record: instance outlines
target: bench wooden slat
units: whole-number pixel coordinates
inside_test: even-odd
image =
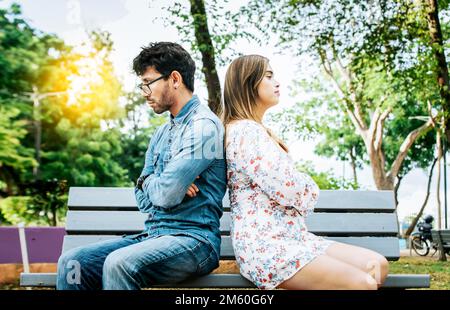
[[[369,236],[386,235],[397,236],[398,232],[398,225],[396,213],[314,213],[305,220],[309,231],[318,235],[324,235],[328,236],[333,235],[352,235],[356,236],[365,235]]]
[[[246,288],[255,287],[251,282],[239,274],[209,274],[209,275],[178,284],[167,286],[162,285],[158,287],[199,288],[205,287],[210,288],[227,288],[231,287],[236,288]],[[428,275],[402,274],[404,275],[396,274],[389,274],[386,279],[383,288],[426,288],[430,286],[430,276]]]
[[[239,274],[210,274],[181,284],[166,286],[160,286],[163,287],[205,288],[247,288],[254,287],[253,284]],[[382,288],[426,288],[430,286],[430,276],[428,275],[389,274]],[[56,287],[56,273],[21,273],[20,278],[20,282],[21,286],[50,287]]]
[[[368,248],[381,254],[389,260],[397,260],[399,257],[399,243],[398,238],[394,237],[326,237],[329,239],[340,242],[357,246]],[[91,236],[87,235],[67,235],[64,239],[63,248],[62,252],[75,248],[79,246],[83,246],[97,242],[118,238],[120,236],[110,235]],[[230,236],[222,236],[221,249],[221,260],[233,260],[235,259]]]
[[[395,206],[394,197],[392,191],[332,190],[321,190],[320,197],[316,207],[316,212],[332,212],[345,210],[351,212],[395,212]],[[103,209],[114,210],[137,210],[136,202],[133,188],[97,187],[70,187],[68,204],[69,210],[99,210]],[[228,191],[223,199],[223,205],[225,208],[229,207]]]
[[[347,212],[395,212],[395,203],[394,196],[392,191],[382,191],[346,190],[321,190],[317,204],[314,209],[318,212],[329,212],[347,210]]]
[[[431,230],[433,241],[442,240],[443,244],[447,247],[450,246],[450,230]]]
[[[126,208],[137,209],[136,205],[136,201],[134,193],[134,188],[130,187],[125,188],[111,187],[70,187],[69,192],[68,204],[69,208],[74,207],[104,207],[109,209],[120,208]]]
[[[450,230],[440,230],[435,229],[431,230],[432,235],[434,236],[438,234],[442,237],[440,238],[446,239],[444,240],[450,239]]]
[[[439,230],[439,233],[444,243],[450,243],[450,230]]]
[[[56,273],[21,273],[20,276],[20,284],[21,286],[42,287],[56,287]]]
[[[306,221],[309,231],[321,235],[354,235],[358,236],[363,235],[397,235],[398,227],[396,213],[315,213],[308,217]],[[67,211],[66,230],[69,234],[114,234],[137,233],[143,230],[144,226],[144,222],[148,215],[135,211]],[[221,220],[221,231],[225,232],[229,232],[230,226],[230,212],[225,212]]]

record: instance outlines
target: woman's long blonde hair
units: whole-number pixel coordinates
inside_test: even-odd
[[[256,101],[258,94],[257,89],[264,77],[266,73],[269,61],[267,58],[259,55],[247,55],[239,57],[232,62],[226,71],[224,90],[224,108],[221,114],[221,118],[225,128],[230,122],[238,120],[249,119],[258,122],[265,128],[269,135],[273,139],[288,153],[287,145],[269,129],[264,126],[257,118],[255,113]]]

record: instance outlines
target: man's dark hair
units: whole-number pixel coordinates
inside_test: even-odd
[[[141,75],[146,71],[149,66],[154,66],[157,71],[164,75],[168,75],[175,70],[179,72],[183,78],[183,82],[190,91],[194,92],[194,85],[195,63],[187,51],[183,47],[178,44],[170,42],[157,42],[151,43],[147,47],[143,47],[141,52],[139,54],[133,61],[133,70],[137,75]]]

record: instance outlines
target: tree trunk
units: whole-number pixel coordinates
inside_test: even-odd
[[[6,184],[6,188],[4,192],[5,194],[5,198],[11,196],[18,194],[15,191],[16,186],[17,182],[15,181],[14,174],[11,167],[9,166],[1,166],[0,173],[0,180],[3,180]]]
[[[382,141],[383,141],[383,135],[384,123],[391,112],[393,108],[388,108],[383,111],[378,107],[371,116],[369,127],[366,123],[365,117],[362,114],[362,104],[356,91],[352,84],[352,71],[342,65],[338,55],[334,53],[333,59],[329,59],[325,52],[319,49],[318,53],[321,59],[322,67],[331,79],[337,92],[344,102],[344,110],[355,128],[356,132],[360,135],[364,142],[369,159],[375,185],[378,190],[394,190],[394,179],[398,174],[410,148],[419,137],[431,129],[434,125],[434,119],[431,113],[431,107],[429,107],[430,114],[430,118],[426,123],[410,132],[405,138],[398,151],[397,156],[391,165],[391,169],[386,172],[386,164]],[[340,75],[343,79],[344,87],[342,86],[339,78],[337,78],[332,67],[332,62],[336,63]],[[380,102],[379,106],[383,106]],[[330,47],[335,50],[333,46]],[[331,42],[331,45],[335,43]]]
[[[353,180],[355,184],[358,184],[357,176],[356,165],[356,157],[354,153],[353,155],[354,148],[353,146],[350,150],[350,156],[351,160],[350,163],[352,170],[353,176]]]
[[[394,192],[395,205],[396,209],[399,203],[398,198],[398,192],[401,182],[403,178],[403,176],[397,175],[397,183],[395,184],[394,191]]]
[[[398,203],[398,190],[400,186],[401,182],[401,181],[403,177],[398,175],[397,178],[398,180],[394,187],[394,195],[395,209],[397,209]],[[397,226],[400,230],[400,222],[398,216],[396,216]]]
[[[450,115],[449,116],[450,108],[450,89],[448,67],[444,51],[443,39],[439,17],[439,13],[437,0],[423,0],[422,4],[424,5],[431,40],[430,44],[434,52],[434,56],[437,63],[436,71],[438,84],[440,89],[440,95],[443,102],[443,109],[446,116],[445,123],[446,125]],[[450,141],[450,128],[445,127],[445,134],[447,138],[447,141]]]
[[[34,131],[35,138],[34,136],[35,148],[35,156],[37,165],[33,167],[33,175],[35,180],[38,180],[40,177],[41,154],[41,143],[42,133],[41,116],[39,96],[38,90],[36,86],[33,86],[33,109],[34,127],[35,133]]]
[[[208,105],[213,112],[218,115],[222,112],[221,97],[221,88],[216,68],[214,47],[212,41],[207,22],[207,16],[203,0],[190,0],[191,8],[191,14],[194,20],[194,29],[198,47],[201,53],[203,66],[202,71],[204,73],[208,92]]]
[[[442,145],[441,134],[439,130],[437,132],[437,142],[438,162],[438,166],[437,187],[437,206],[438,208],[437,229],[441,230],[441,219],[442,221],[441,214],[440,191],[440,166],[441,168],[440,161],[443,153],[442,150]],[[437,241],[439,242],[439,249],[438,247],[439,254],[439,261],[446,261],[446,255],[444,249],[440,246],[442,240]],[[436,239],[432,241],[436,242]]]
[[[55,206],[53,206],[52,209],[52,217],[53,215],[52,222],[52,226],[56,227],[57,225],[57,210]]]
[[[433,162],[429,173],[427,188],[427,193],[424,201],[419,212],[407,230],[404,235],[405,238],[409,238],[414,229],[417,224],[418,221],[422,215],[424,209],[428,201],[428,200],[430,193],[431,180],[432,178],[433,170],[438,158],[436,157]]]
[[[437,221],[438,227],[438,229],[441,229],[441,208],[440,193],[440,189],[441,169],[441,164],[442,152],[441,135],[439,130],[437,130],[436,140],[437,148],[437,159],[438,157],[437,164],[438,167],[437,172],[437,186],[436,190],[437,198],[438,217]]]

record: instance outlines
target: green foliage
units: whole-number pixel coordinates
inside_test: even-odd
[[[27,225],[50,226],[55,226],[64,222],[65,215],[67,211],[67,182],[55,180],[49,181],[38,181],[28,184],[26,192],[27,196],[11,196],[4,199],[0,200],[0,222],[3,217],[3,222],[7,224],[16,225],[22,222]]]
[[[116,158],[122,154],[122,147],[120,144],[120,134],[115,128],[105,132],[98,130],[86,132],[85,130],[75,127],[71,127],[67,120],[61,120],[57,127],[59,138],[56,142],[48,147],[53,150],[45,151],[42,155],[42,175],[43,179],[49,179],[56,178],[68,180],[69,184],[73,186],[120,186],[131,185],[127,180],[127,171],[121,167]]]
[[[299,171],[310,175],[319,187],[319,188],[323,190],[342,189],[350,189],[355,190],[359,188],[359,184],[353,181],[348,180],[341,178],[336,177],[330,169],[326,172],[317,172],[314,167],[311,161],[301,162],[297,163],[297,168]]]
[[[114,186],[129,185],[126,169],[122,168],[117,159],[122,153],[119,130],[111,126],[110,122],[122,117],[123,111],[119,104],[119,98],[122,93],[120,83],[114,72],[113,66],[109,59],[109,53],[113,47],[108,34],[96,31],[90,34],[90,41],[85,43],[88,52],[82,54],[70,51],[66,54],[62,54],[57,62],[63,65],[49,71],[47,81],[53,85],[59,86],[61,90],[67,91],[68,95],[48,98],[43,104],[42,108],[43,120],[43,137],[41,173],[44,180],[58,179],[67,180],[71,186]]]
[[[43,181],[35,181],[27,186],[27,193],[31,198],[27,207],[27,212],[32,212],[48,225],[53,226],[57,226],[59,223],[63,222],[67,211],[67,204],[68,192],[67,181],[54,179],[53,180]]]
[[[29,169],[36,163],[32,156],[33,155],[30,150],[22,146],[20,140],[24,138],[27,132],[25,128],[26,122],[22,120],[17,120],[16,116],[20,114],[20,110],[14,107],[6,106],[0,106],[0,167],[7,166],[12,168],[17,171],[23,171]],[[5,179],[4,175],[2,179]]]
[[[324,139],[317,144],[316,153],[341,160],[349,160],[359,167],[364,163],[368,163],[367,148],[348,115],[348,111],[360,114],[367,127],[376,108],[382,110],[393,109],[384,124],[382,149],[385,160],[385,169],[389,170],[408,134],[423,124],[422,118],[428,116],[427,102],[431,102],[436,111],[440,111],[439,90],[435,80],[433,50],[429,44],[429,34],[422,10],[412,1],[383,0],[374,5],[372,1],[339,0],[327,1],[260,1],[254,0],[243,11],[253,24],[268,35],[275,34],[279,37],[278,45],[282,51],[288,50],[299,56],[308,56],[312,61],[301,64],[301,69],[308,69],[313,74],[294,85],[294,92],[302,92],[308,95],[306,100],[297,103],[295,107],[275,117],[285,126],[284,132],[293,131],[296,137],[309,138],[320,136]],[[427,167],[433,158],[434,132],[427,132],[417,140],[409,150],[399,173],[403,175],[415,167]],[[449,20],[442,23],[447,35]],[[448,5],[440,10],[445,15]],[[361,110],[355,111],[355,101]],[[313,70],[320,66],[323,71]]]
[[[27,208],[32,197],[22,196],[10,196],[0,201],[0,207],[1,213],[4,219],[6,219],[9,224],[16,225],[21,222],[24,222],[28,224],[41,224],[45,223],[43,221],[39,221],[39,217]]]
[[[41,33],[31,28],[21,16],[20,5],[14,4],[8,9],[0,9],[0,134],[0,181],[7,185],[0,190],[0,194],[14,194],[20,191],[19,184],[28,178],[29,173],[36,164],[34,158],[33,144],[28,134],[32,128],[30,124],[32,116],[32,103],[24,92],[29,92],[33,83],[40,80],[42,67],[49,59],[48,51],[55,49],[62,48],[63,43],[54,36]]]
[[[22,222],[27,225],[50,226],[55,226],[64,222],[65,215],[67,211],[67,185],[65,181],[52,180],[48,182],[34,182],[27,187],[27,196],[10,196],[0,201],[0,216],[7,224],[16,225]]]
[[[67,190],[69,186],[132,186],[126,167],[121,165],[127,155],[121,147],[131,148],[133,142],[123,145],[124,134],[118,124],[125,115],[125,111],[119,104],[119,99],[123,95],[121,83],[115,72],[110,59],[113,43],[109,33],[98,30],[91,32],[88,40],[81,48],[68,46],[56,36],[43,33],[31,27],[23,18],[18,4],[0,12],[0,106],[0,196],[8,197],[2,200],[2,218],[13,224],[22,221],[31,224],[55,225],[61,221],[66,209]],[[35,125],[38,120],[42,125],[42,142],[40,146],[41,161],[37,180],[32,171],[37,164],[35,158]],[[141,142],[137,147],[142,155],[146,148]],[[39,94],[39,105],[33,106],[33,98]],[[143,155],[139,160],[135,157],[128,160],[144,161]]]
[[[171,16],[162,18],[165,25],[175,27],[183,43],[189,45],[197,63],[200,63],[201,59],[200,51],[205,51],[215,56],[215,60],[218,66],[223,66],[228,65],[235,57],[242,55],[238,51],[238,41],[243,40],[250,42],[262,43],[261,38],[249,29],[249,25],[241,13],[239,9],[234,9],[230,0],[221,0],[203,1],[206,12],[206,16],[195,16],[191,14],[190,8],[193,2],[201,2],[199,1],[172,1],[164,6],[162,10],[169,12]],[[205,44],[200,45],[196,39],[194,30],[199,27],[199,21],[207,21],[212,43],[212,47]],[[197,73],[201,79],[200,72]]]

